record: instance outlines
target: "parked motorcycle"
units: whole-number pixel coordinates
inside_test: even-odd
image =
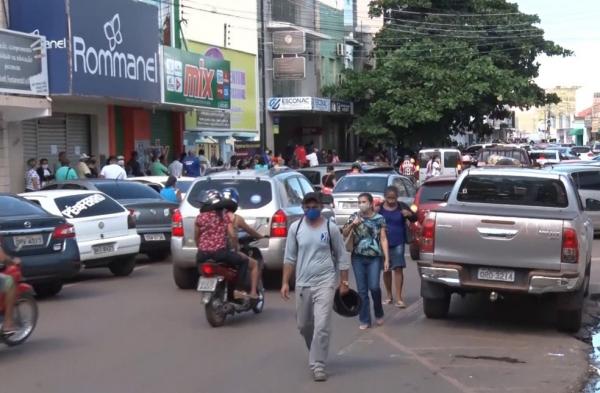
[[[244,295],[250,290],[250,274],[246,271],[243,275],[238,269],[221,262],[208,260],[199,265],[200,276],[197,289],[202,295],[202,299],[205,306],[205,312],[208,323],[213,327],[223,326],[228,315],[250,311],[261,313],[264,307],[264,288],[260,279],[258,289],[259,300],[255,301]],[[263,262],[258,249],[252,245],[255,239],[242,235],[239,240],[241,251],[245,254],[258,261],[260,271],[262,272]]]
[[[18,330],[10,335],[4,335],[0,334],[0,341],[9,346],[16,346],[26,341],[36,327],[38,316],[38,308],[34,296],[33,288],[28,284],[22,282],[22,274],[20,264],[12,264],[8,266],[0,265],[0,271],[5,274],[11,276],[17,286],[16,300],[14,309],[13,320]],[[0,327],[4,322],[5,294],[0,294]]]

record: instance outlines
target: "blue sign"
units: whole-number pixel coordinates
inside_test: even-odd
[[[102,96],[153,102],[161,102],[159,59],[158,7],[131,0],[70,0],[72,75],[72,93],[76,95]]]
[[[10,29],[27,33],[32,33],[46,36],[46,46],[48,69],[48,74],[51,94],[69,94],[69,74],[67,20],[65,0],[10,0],[9,6],[10,16]]]

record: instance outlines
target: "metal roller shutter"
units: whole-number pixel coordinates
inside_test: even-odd
[[[51,117],[45,118],[41,118],[37,120],[37,158],[48,158],[52,165],[58,161],[58,153],[66,150],[66,114],[55,114]]]
[[[86,115],[82,115],[68,114],[66,121],[66,128],[67,154],[69,158],[73,163],[78,161],[81,154],[84,153],[90,156],[90,118]]]
[[[25,162],[31,158],[41,159],[47,157],[39,157],[37,150],[37,120],[28,120],[22,122],[23,143],[24,151],[24,158]]]

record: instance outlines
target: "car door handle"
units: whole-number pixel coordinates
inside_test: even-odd
[[[477,228],[478,233],[485,237],[498,238],[509,239],[514,237],[519,231],[515,229],[507,230],[509,229],[486,228]]]

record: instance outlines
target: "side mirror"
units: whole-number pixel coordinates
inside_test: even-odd
[[[448,201],[450,194],[450,192],[445,192],[447,193],[444,193],[443,197],[443,201],[446,202]]]
[[[593,199],[588,199],[590,198],[586,199],[586,210],[591,211],[600,211],[600,201]]]
[[[325,194],[321,193],[321,200],[324,205],[332,205],[334,202],[333,196],[329,194]]]

